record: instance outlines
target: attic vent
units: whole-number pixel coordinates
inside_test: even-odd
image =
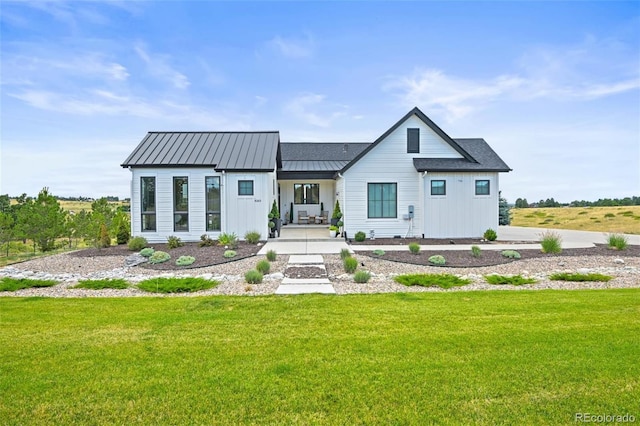
[[[348,151],[348,144],[344,144],[343,147],[343,153],[347,153]]]

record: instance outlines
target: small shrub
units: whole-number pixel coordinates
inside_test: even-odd
[[[351,257],[351,253],[350,253],[349,249],[341,249],[340,254],[341,259],[343,260],[347,258],[347,257]]]
[[[429,256],[428,261],[434,265],[440,266],[445,265],[446,261],[444,257],[441,255],[434,255],[430,257]]]
[[[264,275],[265,274],[269,274],[271,265],[270,264],[267,260],[262,260],[258,262],[256,266],[256,270]]]
[[[477,258],[481,256],[481,249],[480,247],[476,245],[472,245],[471,248],[471,252],[472,256]]]
[[[246,233],[244,237],[245,241],[249,243],[250,244],[257,244],[260,240],[261,235],[259,232],[255,231],[250,231]]]
[[[206,234],[202,234],[200,238],[199,247],[209,247],[215,245],[217,241],[211,238]]]
[[[345,272],[349,273],[353,273],[357,269],[358,263],[357,259],[353,257],[348,257],[343,260],[343,264]]]
[[[514,250],[505,250],[501,252],[501,255],[507,258],[516,259],[520,259],[521,257],[520,253]]]
[[[385,251],[381,249],[375,249],[374,251],[373,249],[373,254],[378,255],[376,256],[381,256],[385,254]]]
[[[152,256],[155,251],[153,248],[147,247],[148,248],[144,248],[138,253],[142,256],[145,257],[149,258],[148,257]]]
[[[98,246],[100,248],[105,248],[110,247],[111,243],[111,239],[106,226],[103,222],[100,227],[100,230]]]
[[[167,245],[169,249],[173,249],[184,246],[184,244],[181,240],[180,237],[174,236],[171,236],[167,237]]]
[[[129,241],[130,237],[130,228],[128,222],[123,220],[118,226],[116,238],[118,246],[119,245],[125,244]]]
[[[551,231],[547,231],[541,234],[541,240],[542,252],[545,253],[554,254],[561,253],[562,249],[561,244],[562,239],[558,233]]]
[[[395,276],[394,280],[399,283],[408,286],[420,286],[427,287],[436,286],[445,289],[457,286],[464,286],[472,281],[468,279],[463,279],[451,274],[408,274],[404,275]]]
[[[0,291],[16,291],[21,289],[30,288],[50,287],[56,285],[58,282],[51,280],[41,280],[22,278],[19,279],[15,278],[6,277],[0,279]]]
[[[556,273],[549,276],[549,280],[560,281],[583,282],[606,282],[612,279],[613,277],[597,273],[590,273],[586,274],[582,273]]]
[[[614,248],[618,250],[624,250],[626,249],[628,244],[628,240],[626,236],[621,234],[609,234],[607,238],[609,248]]]
[[[149,263],[153,264],[157,264],[165,262],[169,260],[170,260],[171,256],[167,253],[162,251],[155,251],[149,258]]]
[[[245,281],[250,284],[258,284],[262,282],[263,278],[263,274],[256,270],[250,270],[245,273]]]
[[[497,235],[496,231],[490,228],[484,232],[484,239],[488,241],[494,241],[497,239]]]
[[[418,254],[420,251],[420,246],[418,243],[414,242],[413,242],[408,245],[409,251],[413,254]]]
[[[612,213],[606,213],[604,216],[604,218],[613,218],[616,216]]]
[[[227,258],[232,258],[236,256],[237,255],[236,251],[232,250],[226,250],[223,254],[224,257]]]
[[[273,250],[269,250],[266,254],[266,256],[267,260],[271,262],[275,261],[277,257],[277,253]]]
[[[220,246],[224,246],[229,248],[232,249],[236,248],[238,243],[238,238],[236,234],[234,233],[222,233],[218,238],[218,243]]]
[[[484,277],[486,281],[490,284],[497,285],[515,285],[532,284],[537,281],[533,278],[525,278],[519,275],[510,276],[494,275],[488,275]]]
[[[370,280],[371,276],[370,272],[366,271],[363,271],[359,270],[361,271],[356,271],[354,275],[354,281],[357,283],[366,283]]]
[[[125,289],[129,287],[129,284],[123,279],[101,279],[99,280],[80,280],[77,285],[71,288],[77,288],[97,290],[106,289]]]
[[[196,261],[195,257],[191,256],[186,256],[184,255],[179,257],[176,261],[176,265],[179,266],[187,266],[191,265]]]
[[[201,278],[190,277],[180,278],[168,278],[160,277],[145,280],[139,283],[137,287],[144,291],[160,293],[180,293],[193,292],[208,289],[216,286],[220,283],[213,280],[209,280]]]
[[[364,241],[366,239],[366,235],[365,232],[359,231],[354,235],[354,237],[355,241],[360,242]]]
[[[147,247],[148,243],[146,239],[146,238],[138,236],[137,237],[131,238],[129,241],[128,246],[129,250],[134,251],[139,251],[146,247]]]

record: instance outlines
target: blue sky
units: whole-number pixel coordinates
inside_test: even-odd
[[[118,167],[149,130],[280,130],[281,141],[373,141],[416,105],[452,137],[484,137],[514,171],[501,176],[501,189],[509,202],[523,196],[531,202],[550,197],[563,201],[640,195],[640,2],[225,2],[4,2],[0,2],[1,106],[1,193],[35,195],[44,186],[57,196],[129,196],[130,172]]]

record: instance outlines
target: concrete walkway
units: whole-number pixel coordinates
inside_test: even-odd
[[[285,277],[274,294],[281,295],[306,294],[314,293],[327,294],[335,294],[335,289],[327,277],[323,256],[319,255],[291,255],[286,269],[300,267],[312,267],[324,270],[325,278],[305,278],[301,279]]]

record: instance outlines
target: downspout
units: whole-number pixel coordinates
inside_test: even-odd
[[[422,198],[420,207],[422,212],[422,238],[424,238],[426,233],[427,225],[427,217],[426,200],[427,198],[425,186],[425,179],[429,171],[422,172],[421,186],[421,190]]]
[[[342,174],[338,172],[338,176],[343,180],[343,206],[342,208],[343,212],[347,212],[347,208],[346,204],[347,200],[346,193],[346,180]],[[343,213],[343,217],[339,220],[343,220],[343,232],[346,236],[346,231],[345,213],[344,213]]]
[[[226,232],[226,220],[227,216],[228,206],[227,207],[228,201],[226,195],[227,178],[226,174],[223,169],[221,172],[222,176],[221,191],[221,208],[223,206],[224,211],[225,212],[221,211],[221,227],[220,232]],[[222,203],[222,200],[224,200],[224,203]]]

